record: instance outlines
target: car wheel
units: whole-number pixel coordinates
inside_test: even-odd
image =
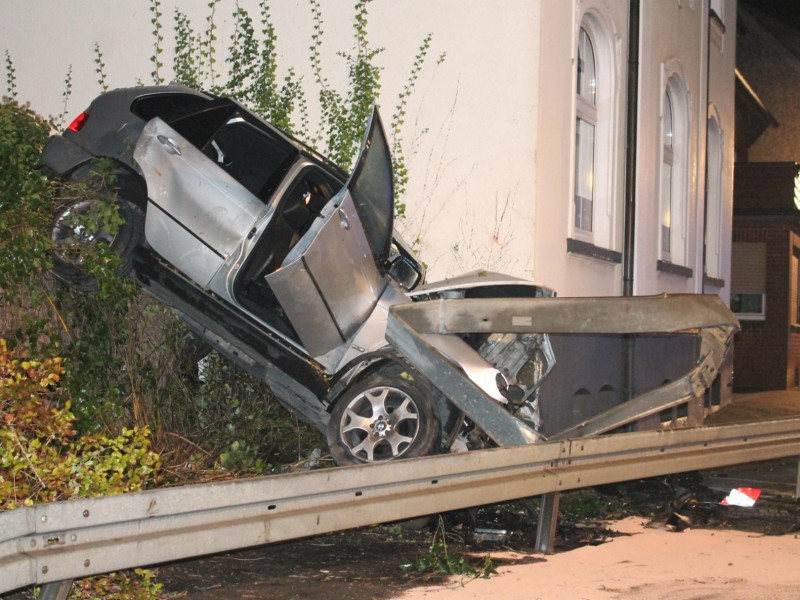
[[[370,463],[426,455],[438,450],[441,434],[440,420],[436,403],[425,382],[416,378],[408,369],[396,365],[369,375],[344,392],[335,405],[327,431],[328,442],[332,456],[338,465]]]
[[[51,233],[53,267],[53,271],[58,277],[77,289],[90,292],[99,288],[99,281],[87,271],[86,250],[93,246],[104,245],[118,254],[121,258],[117,273],[122,276],[126,275],[132,270],[132,254],[142,237],[142,218],[135,207],[108,191],[101,191],[96,198],[85,198],[64,206],[57,211]],[[118,208],[121,222],[115,234],[105,231],[90,231],[80,223],[98,214],[102,202],[114,202]]]

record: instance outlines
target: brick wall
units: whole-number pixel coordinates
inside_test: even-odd
[[[800,334],[792,334],[790,343],[790,325],[792,318],[791,262],[793,242],[797,237],[792,231],[792,221],[787,219],[746,219],[738,218],[734,225],[733,242],[759,242],[767,244],[766,277],[766,319],[762,321],[742,321],[742,331],[735,337],[734,370],[734,385],[736,389],[786,389],[795,385],[794,368],[800,368]]]
[[[793,214],[795,210],[794,204],[795,180],[798,170],[798,164],[791,162],[758,162],[754,163],[737,163],[735,168],[734,191],[734,205],[736,213],[743,214],[750,210],[750,214]]]

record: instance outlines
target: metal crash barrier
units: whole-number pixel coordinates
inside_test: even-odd
[[[143,566],[451,510],[644,477],[791,456],[800,455],[800,418],[746,425],[631,433],[421,458],[384,464],[330,469],[268,477],[161,489],[108,497],[73,500],[22,508],[0,514],[0,593],[28,585],[55,582],[131,567]]]
[[[601,434],[698,397],[706,391],[717,376],[734,334],[739,328],[738,321],[718,296],[683,294],[639,297],[497,299],[472,299],[440,300],[394,307],[389,315],[387,339],[397,348],[456,405],[500,446],[512,446],[536,441],[535,433],[493,401],[428,343],[424,336],[481,332],[569,334],[637,334],[695,332],[700,339],[698,360],[689,372],[667,384],[633,398],[557,434],[551,439],[569,439]],[[536,543],[537,550],[547,553],[552,552],[557,524],[558,494],[552,493],[542,497]]]
[[[61,598],[67,588],[60,582],[114,570],[149,565],[418,516],[643,477],[800,455],[800,418],[723,427],[626,433],[601,437],[597,434],[700,394],[713,381],[737,323],[716,296],[669,296],[654,298],[495,300],[446,300],[399,306],[390,311],[388,339],[503,448],[260,478],[169,488],[116,496],[51,503],[0,513],[0,593],[35,584],[45,584],[42,597]],[[423,335],[464,332],[611,333],[671,332],[689,330],[700,336],[700,353],[695,367],[681,379],[588,420],[559,435],[568,438],[530,444],[531,431],[490,399],[423,340]]]
[[[641,297],[494,299],[472,299],[440,300],[395,306],[390,312],[386,338],[452,402],[462,410],[499,445],[509,446],[527,443],[536,438],[525,425],[492,400],[454,365],[427,343],[423,336],[470,333],[629,334],[695,332],[700,338],[699,358],[693,369],[673,382],[636,397],[558,434],[558,439],[600,434],[699,396],[709,387],[717,375],[733,335],[739,328],[737,320],[718,296],[684,294]]]

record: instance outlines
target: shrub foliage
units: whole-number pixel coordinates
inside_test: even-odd
[[[0,304],[0,335],[32,356],[62,356],[66,376],[63,385],[78,432],[108,435],[112,440],[135,427],[149,427],[171,475],[183,475],[186,467],[195,472],[217,465],[235,472],[263,473],[274,470],[277,464],[301,460],[315,446],[324,445],[322,438],[284,411],[265,386],[211,354],[203,381],[198,380],[196,360],[209,350],[198,345],[172,312],[137,291],[131,281],[116,277],[114,257],[99,251],[87,264],[100,283],[99,291],[89,295],[72,291],[50,275],[50,229],[56,207],[77,197],[96,196],[114,182],[111,171],[80,183],[51,180],[38,167],[38,157],[53,124],[12,100],[0,103]],[[218,39],[217,23],[222,0],[209,0],[207,18],[196,28],[178,8],[173,15],[174,36],[169,36],[160,0],[148,0],[153,36],[150,79],[156,83],[171,79],[237,97],[263,117],[322,147],[346,168],[356,151],[370,105],[379,99],[381,70],[376,61],[383,49],[371,46],[368,39],[368,1],[355,4],[352,50],[338,53],[348,71],[343,90],[334,90],[323,70],[323,18],[321,2],[308,0],[313,22],[309,58],[315,78],[307,83],[291,68],[280,68],[276,36],[268,0],[259,1],[257,16],[235,4],[230,39]],[[399,134],[408,101],[430,48],[430,35],[421,44],[392,120],[398,192],[407,180]],[[310,83],[317,86],[321,118],[316,134],[310,131],[306,99]],[[96,75],[101,90],[108,88],[107,62],[98,43],[94,45]],[[117,225],[115,207],[99,202],[101,209],[94,217],[107,229]],[[6,52],[6,85],[12,97],[17,93],[12,57]],[[175,41],[171,75],[167,75],[164,54],[168,37]],[[69,74],[64,89],[64,113],[71,93]]]
[[[323,439],[283,411],[265,386],[211,354],[203,381],[198,380],[196,360],[209,350],[197,344],[172,312],[138,292],[132,282],[115,276],[115,258],[100,251],[88,258],[87,267],[100,281],[100,289],[90,296],[70,289],[50,275],[50,229],[56,208],[79,197],[98,196],[113,183],[113,172],[100,170],[97,178],[79,183],[50,180],[39,167],[38,156],[54,124],[13,100],[0,102],[0,305],[0,336],[30,356],[62,356],[55,375],[66,374],[57,392],[69,401],[41,412],[51,426],[67,424],[81,434],[101,435],[111,445],[130,442],[148,427],[173,476],[188,464],[194,471],[217,465],[232,471],[268,472],[277,464],[299,460]],[[347,70],[344,90],[334,90],[323,70],[323,3],[308,0],[313,22],[309,57],[322,118],[316,133],[310,131],[307,107],[308,84],[292,68],[282,69],[278,61],[277,34],[271,20],[269,1],[261,0],[255,17],[236,3],[233,14],[233,30],[228,40],[219,40],[216,22],[222,1],[209,0],[207,19],[196,28],[179,8],[173,14],[174,48],[171,79],[235,96],[265,118],[318,145],[346,168],[355,154],[370,106],[379,99],[381,70],[376,61],[383,49],[371,46],[368,37],[368,1],[355,4],[352,50],[338,53]],[[392,119],[398,191],[402,191],[407,178],[399,135],[407,104],[432,43],[430,34],[423,39]],[[150,79],[157,84],[167,79],[164,55],[167,34],[160,0],[148,0],[153,31]],[[114,206],[100,201],[94,219],[107,230],[119,225]],[[107,63],[99,44],[94,44],[95,70],[100,89],[108,89]],[[12,56],[5,52],[6,86],[12,98],[18,94]],[[63,93],[65,114],[72,88],[70,66]]]
[[[119,435],[91,434],[78,435],[69,401],[64,402],[61,383],[64,372],[61,357],[39,361],[26,356],[24,352],[7,348],[6,340],[0,339],[0,465],[0,510],[75,497],[107,495],[140,490],[159,481],[160,459],[150,448],[148,428],[123,428]]]

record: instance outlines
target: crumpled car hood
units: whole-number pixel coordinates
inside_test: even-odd
[[[483,270],[476,270],[459,276],[425,284],[416,288],[412,292],[406,293],[410,297],[414,297],[456,289],[467,289],[497,285],[522,285],[540,287],[547,295],[548,291],[550,296],[555,296],[555,292],[546,286],[541,286],[530,281],[505,274]]]

